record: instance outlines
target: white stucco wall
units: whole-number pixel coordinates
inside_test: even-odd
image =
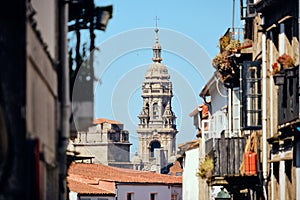
[[[194,148],[196,149],[192,149],[185,152],[186,154],[184,162],[183,175],[183,184],[182,188],[183,192],[183,200],[198,200],[199,198],[199,179],[196,174],[198,169],[199,163],[199,148]]]
[[[209,91],[211,96],[211,99],[213,99],[213,101],[211,101],[211,111],[210,109],[211,115],[212,115],[219,110],[220,110],[225,106],[227,105],[227,94],[228,96],[227,90],[221,82],[217,81],[211,86],[211,87]]]
[[[78,193],[71,191],[69,194],[69,200],[115,200],[115,197],[105,196],[86,196],[82,195],[79,197],[78,198]]]
[[[146,184],[140,185],[120,185],[120,183],[117,187],[117,194],[118,200],[126,200],[127,193],[133,193],[132,198],[134,200],[139,200],[146,199],[144,200],[150,199],[150,194],[152,193],[156,193],[156,199],[154,200],[164,200],[171,199],[171,197],[172,193],[178,194],[177,195],[177,200],[181,200],[182,198],[182,191],[181,187],[174,187],[166,185],[144,185]]]
[[[82,196],[77,200],[115,200],[115,197],[111,197],[101,196]]]
[[[77,200],[80,198],[77,197],[77,193],[72,191],[70,191],[69,194],[69,200]]]

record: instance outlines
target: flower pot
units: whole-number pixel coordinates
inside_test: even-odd
[[[287,68],[284,70],[287,78],[292,78],[296,76],[296,72],[294,71],[296,71],[296,67],[291,67]]]
[[[285,74],[280,74],[282,73],[278,74],[275,74],[273,77],[273,78],[275,85],[283,85],[285,81]]]

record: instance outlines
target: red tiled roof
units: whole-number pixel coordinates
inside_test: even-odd
[[[182,177],[171,176],[167,175],[141,171],[126,169],[112,167],[100,164],[92,164],[78,163],[76,164],[72,163],[69,169],[69,175],[75,174],[73,175],[81,176],[87,178],[96,178],[102,181],[122,182],[127,183],[144,183],[173,184],[182,184]]]
[[[71,191],[81,194],[94,194],[109,195],[113,195],[115,194],[113,190],[111,191],[106,190],[102,188],[102,184],[100,182],[98,185],[94,185],[90,184],[68,177],[67,180],[68,186]],[[113,185],[111,186],[114,187],[114,183],[113,182],[109,182]]]
[[[191,144],[188,149],[188,150],[196,148],[199,148],[199,143],[201,142],[197,139],[198,140],[193,140]]]
[[[183,149],[185,151],[189,149],[191,149],[195,147],[198,147],[199,145],[199,139],[194,140],[190,141],[189,141],[178,145],[178,148]]]
[[[94,119],[93,122],[93,124],[100,124],[104,123],[115,124],[121,124],[123,123],[113,120],[111,120],[103,118],[97,118],[99,119]]]
[[[183,169],[182,169],[179,161],[175,161],[174,165],[171,167],[170,168],[171,175],[176,176],[176,173],[182,173],[183,171]]]

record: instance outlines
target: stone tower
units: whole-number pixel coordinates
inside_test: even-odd
[[[153,46],[153,63],[148,67],[142,87],[143,108],[139,116],[140,122],[137,130],[139,141],[139,156],[146,165],[154,162],[157,152],[160,153],[156,156],[160,159],[159,163],[166,164],[168,159],[175,155],[176,151],[176,136],[177,132],[175,122],[176,117],[172,110],[172,84],[170,80],[170,76],[166,67],[166,66],[161,63],[162,60],[161,55],[161,47],[158,41],[158,27],[154,30],[156,34],[155,43]]]

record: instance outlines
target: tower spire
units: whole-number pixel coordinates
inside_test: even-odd
[[[151,169],[152,163],[155,156],[155,151],[160,153],[156,155],[165,155],[160,157],[162,161],[161,163],[169,163],[176,154],[176,135],[178,132],[176,128],[176,117],[172,110],[171,102],[173,97],[172,92],[172,83],[167,68],[161,61],[161,48],[158,35],[159,30],[157,24],[158,19],[156,16],[156,23],[154,28],[155,34],[155,41],[152,48],[153,52],[152,63],[148,66],[144,81],[142,84],[142,94],[143,104],[142,111],[138,116],[140,122],[137,130],[139,141],[139,154],[144,166],[144,170]],[[163,164],[160,166],[164,168]]]
[[[158,27],[158,21],[159,19],[156,15],[155,21],[156,19],[156,30]]]
[[[158,21],[159,19],[156,15],[155,21],[156,19],[156,26],[155,30],[154,30],[156,34],[155,39],[155,45],[154,43],[152,50],[153,48],[153,56],[152,60],[155,62],[159,62],[159,64],[162,60],[161,55],[161,45],[159,43],[158,31],[159,33],[158,25]]]

